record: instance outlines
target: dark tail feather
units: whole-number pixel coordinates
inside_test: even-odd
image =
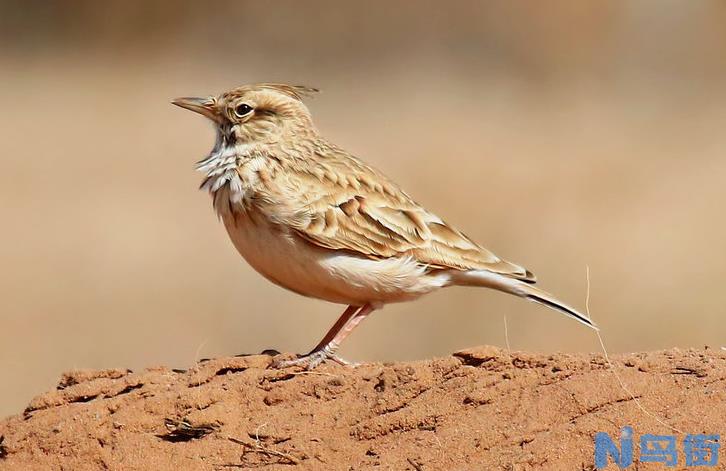
[[[500,274],[484,270],[473,270],[471,271],[454,273],[452,279],[453,284],[469,286],[481,286],[495,289],[521,297],[545,306],[566,315],[591,328],[599,330],[597,326],[591,321],[589,317],[569,306],[563,303],[550,294],[528,283]]]
[[[545,297],[539,294],[529,294],[525,296],[526,299],[548,307],[564,314],[595,330],[600,330],[588,317],[574,309],[558,301],[548,293],[544,293],[549,297]]]

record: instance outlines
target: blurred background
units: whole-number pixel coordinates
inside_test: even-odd
[[[587,265],[591,273],[591,311],[611,352],[725,344],[726,205],[726,3],[719,1],[648,0],[614,1],[363,2],[127,1],[87,1],[0,1],[0,153],[0,263],[0,416],[20,412],[33,396],[54,386],[61,372],[74,368],[189,366],[199,358],[273,349],[303,353],[313,346],[342,311],[342,307],[294,295],[265,281],[238,256],[212,211],[209,196],[196,190],[202,178],[193,167],[213,146],[213,128],[199,116],[169,105],[174,96],[214,94],[251,81],[278,81],[320,87],[324,92],[308,102],[319,127],[328,138],[385,171],[423,204],[495,252],[536,272],[543,287],[584,309]],[[504,321],[507,317],[510,348],[540,351],[599,351],[594,333],[552,311],[496,292],[456,287],[375,313],[344,345],[343,355],[357,361],[422,359],[481,344],[505,345]]]

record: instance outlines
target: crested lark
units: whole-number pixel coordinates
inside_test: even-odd
[[[202,98],[180,98],[173,101],[175,105],[200,113],[214,122],[217,133],[216,142],[209,156],[198,163],[198,169],[206,175],[200,188],[210,191],[214,207],[237,250],[254,269],[274,283],[300,294],[349,306],[311,353],[282,365],[298,364],[312,368],[327,358],[342,362],[335,354],[340,344],[367,315],[388,303],[412,300],[443,287],[455,285],[493,288],[545,305],[594,328],[589,318],[534,286],[535,276],[524,268],[499,258],[418,204],[386,176],[322,137],[314,125],[309,110],[301,99],[317,90],[284,84],[262,83],[237,88],[217,96]]]

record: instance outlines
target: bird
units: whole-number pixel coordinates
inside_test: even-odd
[[[274,363],[279,367],[300,366],[311,370],[326,360],[351,364],[336,354],[342,342],[364,318],[387,304],[410,301],[442,288],[452,286],[485,287],[511,294],[553,309],[589,327],[598,329],[589,317],[535,286],[536,276],[529,270],[500,258],[421,205],[382,172],[323,137],[315,125],[305,101],[319,91],[315,88],[281,83],[258,83],[241,86],[215,96],[174,98],[173,104],[202,115],[212,121],[217,136],[210,154],[196,164],[204,176],[200,188],[211,195],[212,205],[236,249],[251,267],[273,283],[301,295],[348,306],[336,322],[310,353]]]

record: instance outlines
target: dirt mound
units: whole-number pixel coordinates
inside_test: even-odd
[[[412,363],[366,364],[353,369],[327,363],[312,372],[269,369],[271,356],[257,355],[207,360],[186,371],[158,367],[135,373],[127,370],[77,371],[64,374],[57,389],[33,399],[23,414],[0,421],[0,469],[127,470],[196,470],[260,468],[269,469],[380,469],[593,470],[594,435],[605,431],[617,440],[622,426],[632,426],[636,435],[650,433],[676,434],[644,412],[623,388],[601,355],[534,354],[483,347],[455,353],[450,357]],[[615,357],[615,370],[646,409],[685,433],[724,433],[726,421],[726,352],[718,350],[672,350]]]

